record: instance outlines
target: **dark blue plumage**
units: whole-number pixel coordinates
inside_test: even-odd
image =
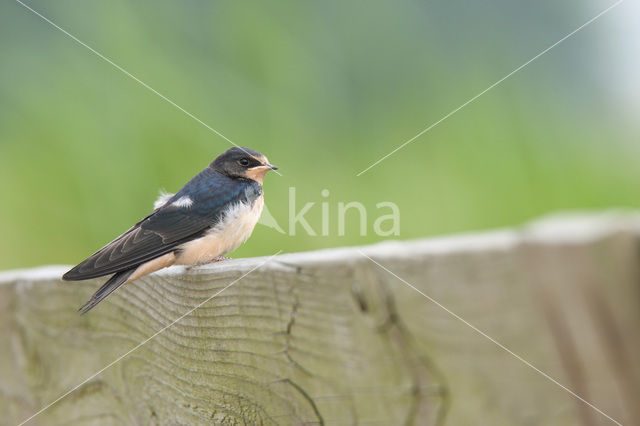
[[[229,202],[247,202],[251,203],[262,194],[262,188],[260,184],[255,181],[248,179],[233,179],[212,169],[208,168],[198,174],[180,189],[167,203],[168,205],[185,196],[190,197],[193,201],[193,206],[189,208],[189,213],[215,220],[219,219],[220,213]]]

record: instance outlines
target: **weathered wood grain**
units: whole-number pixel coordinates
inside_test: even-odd
[[[42,425],[199,424],[323,424],[578,425],[615,424],[583,403],[363,256],[359,250],[571,389],[623,424],[640,424],[640,238],[640,216],[625,212],[548,219],[520,229],[408,242],[389,242],[373,246],[281,255],[249,275],[29,422]],[[191,269],[175,268],[147,277],[118,291],[88,315],[80,316],[76,311],[102,280],[85,283],[60,282],[59,277],[66,267],[51,267],[0,274],[0,424],[17,424],[260,263],[266,258],[235,260]]]

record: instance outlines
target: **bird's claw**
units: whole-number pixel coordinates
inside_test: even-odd
[[[212,263],[218,262],[226,260],[231,260],[232,258],[224,256],[216,256],[212,261]]]

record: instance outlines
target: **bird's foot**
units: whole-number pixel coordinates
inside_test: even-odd
[[[231,260],[232,258],[224,256],[218,256],[214,258],[211,263],[219,262],[222,261],[227,260]]]
[[[188,264],[188,268],[192,268],[200,266],[208,265],[214,263],[215,263],[226,260],[230,260],[233,258],[222,256],[219,256],[215,257],[210,260],[205,260],[189,265]]]

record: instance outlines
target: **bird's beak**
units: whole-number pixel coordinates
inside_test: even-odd
[[[256,181],[262,184],[264,178],[268,171],[273,170],[277,170],[278,167],[269,163],[265,163],[248,169],[246,173],[247,177]]]
[[[265,163],[267,164],[262,164],[258,166],[253,167],[247,170],[263,170],[266,172],[270,170],[276,170],[279,168],[278,167],[269,163]]]

